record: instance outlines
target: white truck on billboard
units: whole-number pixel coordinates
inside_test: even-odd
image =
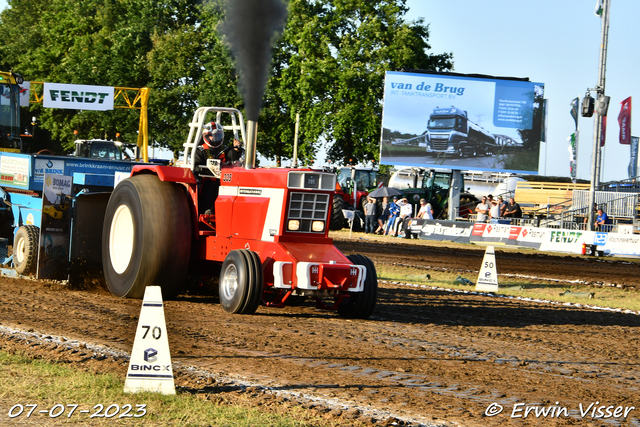
[[[493,134],[487,131],[479,125],[469,120],[467,112],[452,106],[451,108],[435,108],[430,116],[425,136],[426,150],[427,154],[448,153],[459,157],[470,156],[480,156],[491,155],[496,147],[496,140]]]

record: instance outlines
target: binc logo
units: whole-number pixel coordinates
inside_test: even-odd
[[[156,361],[158,352],[154,349],[153,348],[149,348],[144,351],[144,360],[147,362],[152,363]]]
[[[147,348],[149,349],[144,350],[144,361],[150,364],[146,364],[138,365],[133,363],[130,367],[131,370],[136,371],[171,371],[171,365],[153,365],[150,363],[156,362],[158,358],[158,351],[152,348]]]

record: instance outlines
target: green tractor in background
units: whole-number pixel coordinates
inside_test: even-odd
[[[402,191],[404,193],[398,198],[405,197],[414,207],[414,215],[420,209],[420,199],[424,198],[432,206],[434,219],[444,220],[448,219],[448,204],[452,175],[452,171],[437,171],[432,169],[412,168],[407,173],[406,169],[403,173],[408,174],[404,181],[408,187],[404,188],[396,183],[393,176],[389,184]],[[460,201],[457,213],[457,218],[465,218],[473,212],[479,200],[475,195],[464,191],[460,193]],[[464,189],[464,180],[461,187]],[[456,218],[449,218],[453,220]]]

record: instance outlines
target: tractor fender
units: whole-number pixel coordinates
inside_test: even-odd
[[[189,184],[196,184],[196,179],[193,173],[190,169],[186,168],[170,166],[156,165],[149,164],[151,165],[137,165],[132,168],[131,176],[147,173],[152,173],[158,176],[161,181],[168,182],[179,182]]]

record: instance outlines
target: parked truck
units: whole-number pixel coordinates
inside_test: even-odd
[[[424,139],[427,154],[432,155],[442,153],[451,154],[458,157],[468,156],[472,157],[489,155],[493,154],[497,146],[495,136],[479,125],[469,120],[467,112],[452,106],[451,108],[435,108],[430,116]]]

